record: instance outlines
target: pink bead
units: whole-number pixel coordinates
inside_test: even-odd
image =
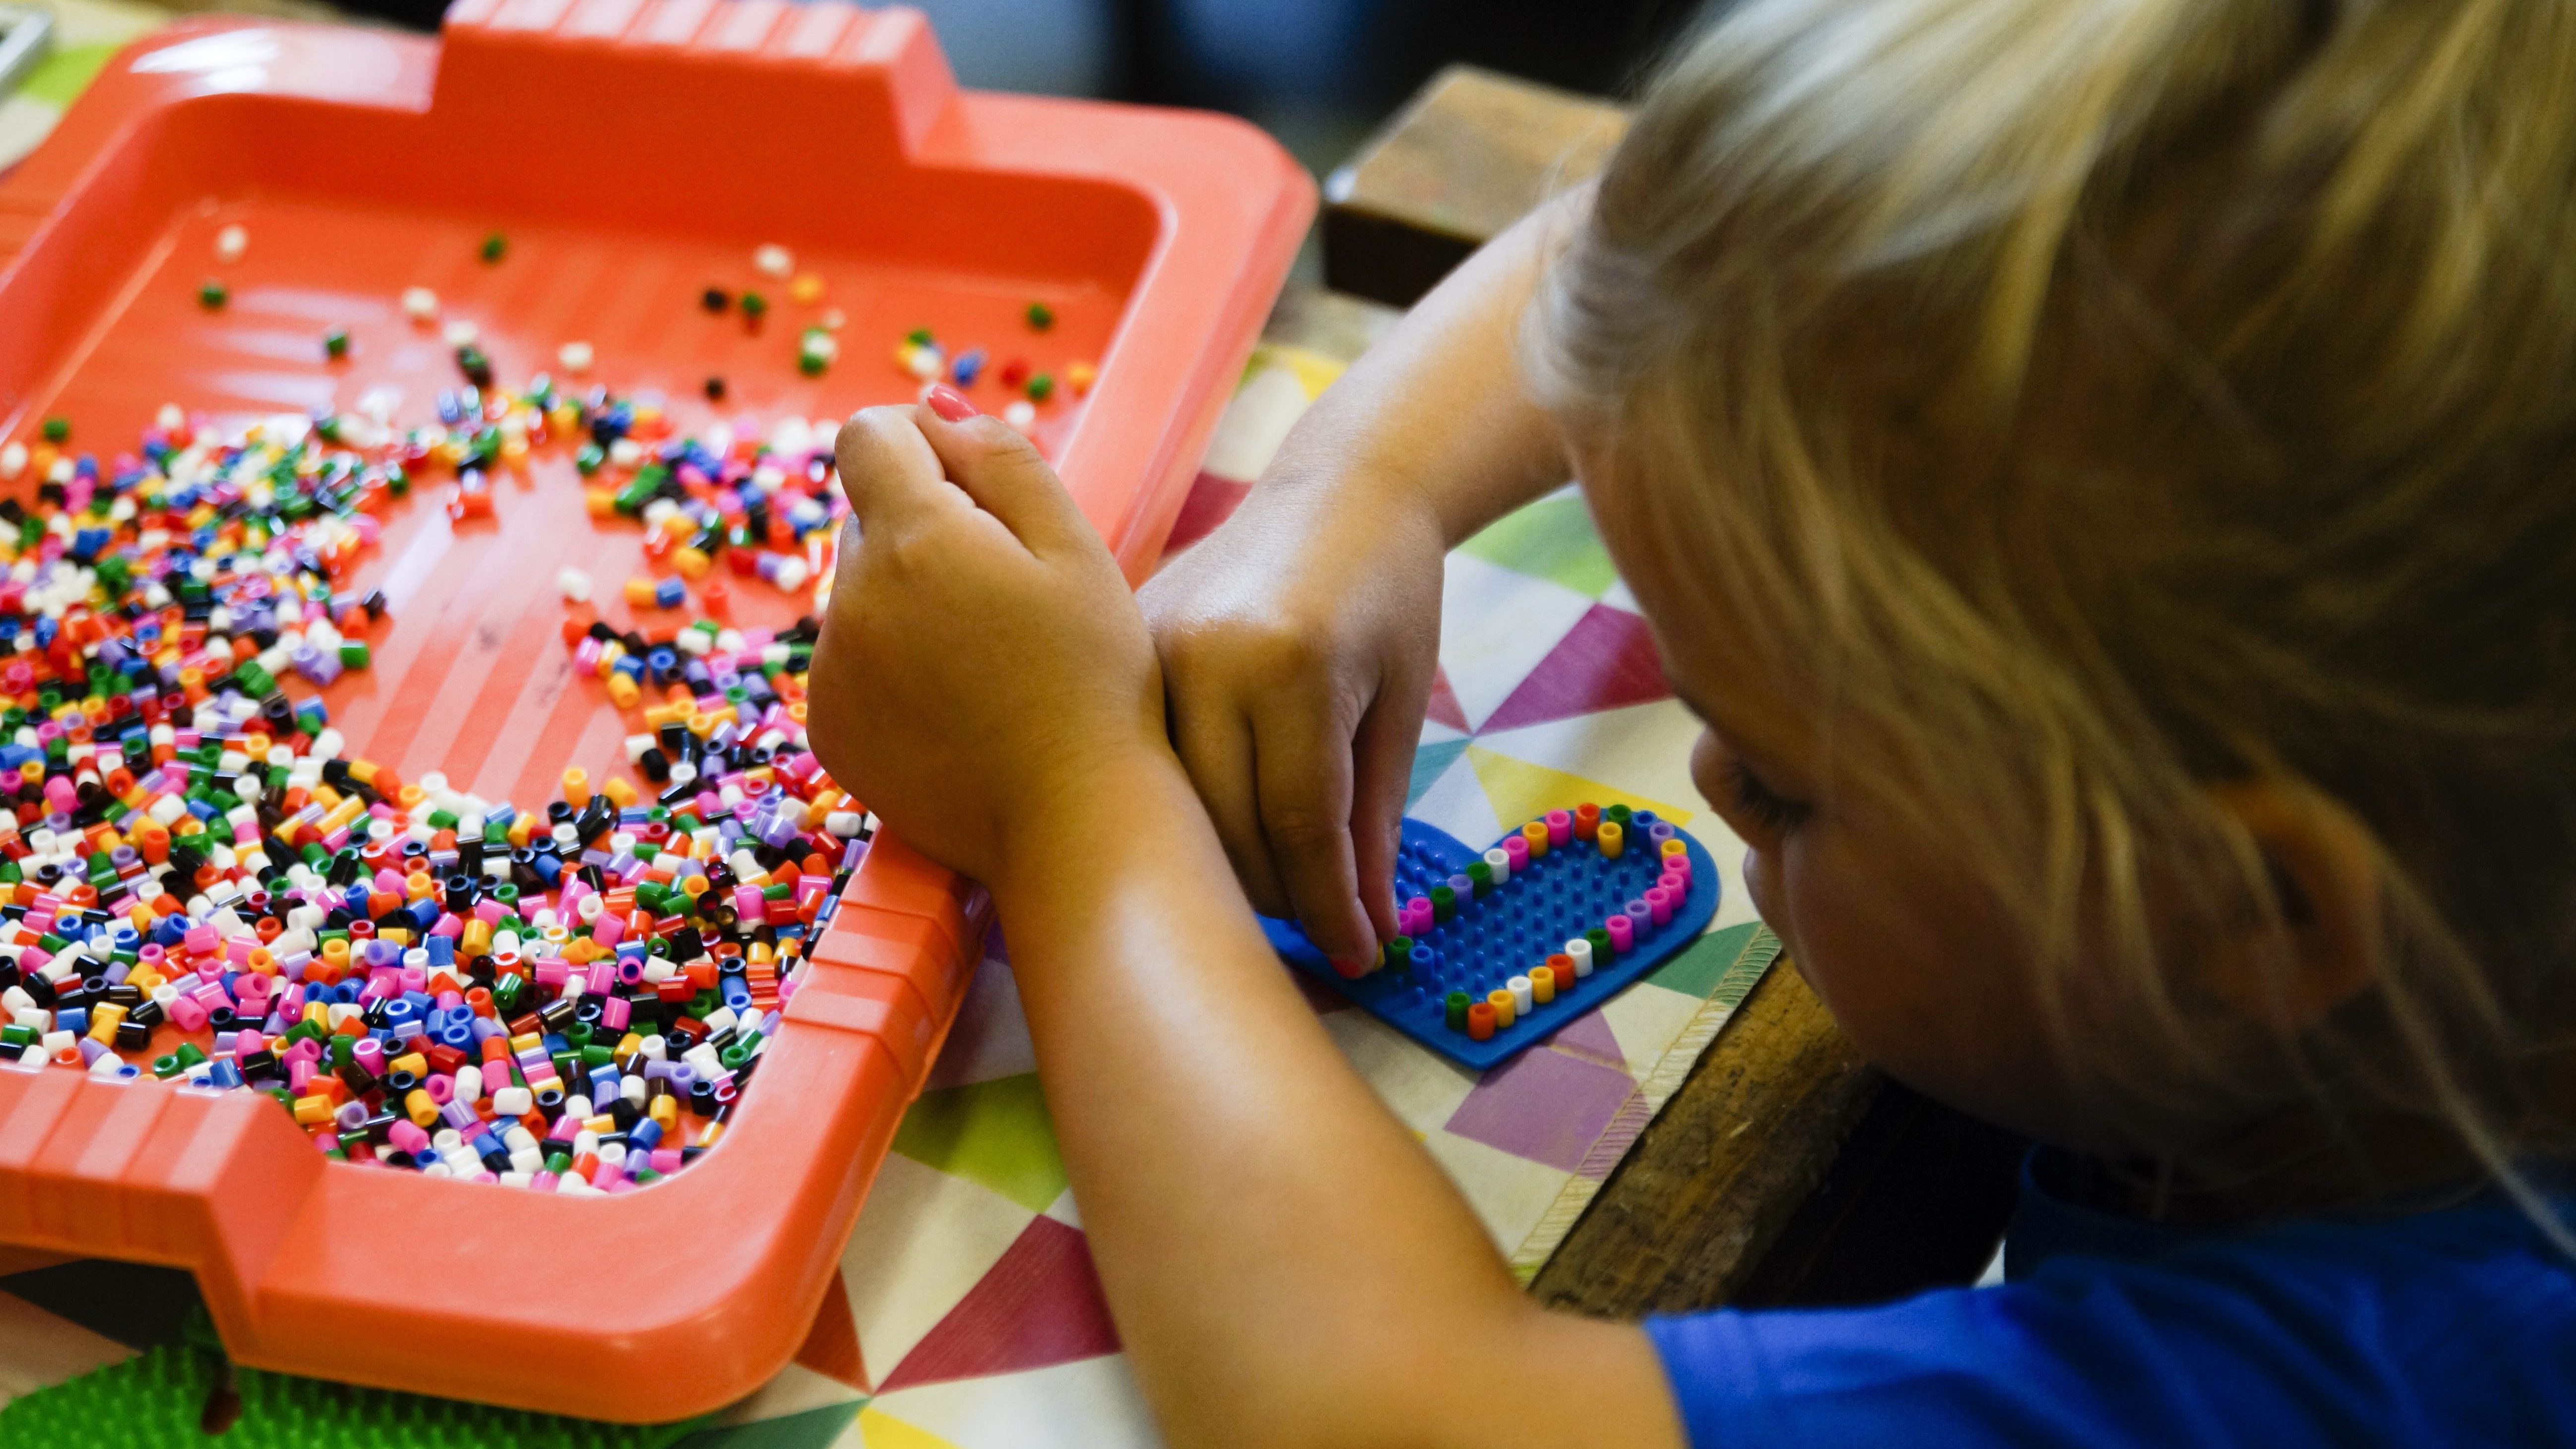
[[[1660,885],[1647,890],[1644,898],[1649,906],[1653,923],[1659,926],[1669,923],[1671,918],[1673,898],[1669,890]]]
[[[1623,913],[1606,918],[1605,928],[1610,938],[1614,953],[1625,954],[1633,948],[1633,925],[1631,919]]]
[[[1527,865],[1529,858],[1529,846],[1526,838],[1516,833],[1505,838],[1502,847],[1509,859],[1512,872],[1516,875]]]
[[[192,1033],[203,1029],[207,1021],[207,1010],[189,996],[181,996],[169,1004],[167,1013],[171,1022],[184,1032]]]
[[[1544,819],[1548,832],[1551,848],[1564,847],[1572,837],[1573,818],[1570,812],[1562,810],[1549,811]]]

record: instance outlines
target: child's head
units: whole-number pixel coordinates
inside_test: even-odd
[[[1756,895],[1866,1050],[1956,1101],[2069,1140],[2363,1190],[2568,1153],[2576,1119],[2564,1058],[2576,1051],[2576,8],[2521,0],[1749,0],[1674,61],[1647,98],[1533,317],[1533,362],[1576,447],[1606,538],[1656,624],[1678,683],[1718,724],[1700,780],[1757,848]],[[1728,748],[1755,764],[1748,796]]]

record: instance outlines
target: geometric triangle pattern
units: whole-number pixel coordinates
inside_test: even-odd
[[[861,1409],[855,1425],[859,1444],[866,1449],[960,1449],[953,1442],[901,1421],[872,1407]]]
[[[881,1395],[942,1381],[1024,1371],[1119,1351],[1119,1342],[1081,1232],[1041,1214],[967,1296],[911,1351],[880,1386]]]
[[[1606,807],[1617,803],[1652,811],[1664,819],[1686,823],[1696,814],[1694,810],[1666,802],[1650,800],[1552,767],[1512,757],[1469,743],[1464,752],[1500,820],[1528,820],[1587,801]]]
[[[1482,731],[1499,731],[1663,699],[1672,695],[1651,634],[1642,616],[1596,603],[1483,722]]]
[[[1408,808],[1416,801],[1451,767],[1468,748],[1468,742],[1464,738],[1435,741],[1427,740],[1418,745],[1413,759],[1407,797]]]
[[[1459,546],[1458,552],[1556,583],[1599,600],[1619,579],[1579,491],[1570,486],[1504,517]]]
[[[972,1180],[1033,1211],[1041,1211],[1066,1189],[1066,1175],[1036,1073],[923,1092],[907,1113],[893,1142],[893,1150],[931,1167]]]

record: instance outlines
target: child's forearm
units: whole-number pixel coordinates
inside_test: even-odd
[[[1353,1074],[1264,941],[1179,765],[1165,756],[1090,779],[1029,837],[1055,842],[1042,858],[1013,860],[995,885],[1050,1102],[1101,1275],[1146,1390],[1178,1444],[1502,1444],[1525,1442],[1677,1443],[1660,1374],[1640,1333],[1543,1314],[1520,1294],[1464,1203],[1405,1129]],[[1583,1385],[1576,1395],[1494,1393],[1497,1383]],[[1572,1402],[1585,1405],[1579,1420],[1550,1421]]]
[[[1519,365],[1518,331],[1540,279],[1589,204],[1588,186],[1547,203],[1480,249],[1426,296],[1310,408],[1291,432],[1246,507],[1303,501],[1287,495],[1351,487],[1409,490],[1432,509],[1452,546],[1514,508],[1567,481],[1572,468],[1555,424],[1533,400]]]

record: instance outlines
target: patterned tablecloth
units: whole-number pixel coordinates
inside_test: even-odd
[[[1694,724],[1665,687],[1644,623],[1571,489],[1516,512],[1451,555],[1444,582],[1440,678],[1412,772],[1410,813],[1473,843],[1547,810],[1588,800],[1651,808],[1695,833],[1720,861],[1725,895],[1710,932],[1690,950],[1538,1048],[1480,1079],[1322,991],[1309,996],[1347,1055],[1455,1180],[1524,1281],[1533,1276],[1778,951],[1743,896],[1740,843],[1709,813],[1685,770]],[[1156,1442],[1101,1296],[1038,1079],[1005,945],[997,934],[931,1082],[904,1122],[843,1255],[839,1279],[797,1360],[763,1391],[689,1438],[688,1449],[939,1449],[1103,1449]],[[1276,344],[1255,353],[1174,537],[1183,548],[1224,518],[1338,363]],[[37,1279],[0,1276],[0,1404],[130,1355],[134,1304],[37,1289]],[[88,76],[83,54],[29,104],[57,105]]]

